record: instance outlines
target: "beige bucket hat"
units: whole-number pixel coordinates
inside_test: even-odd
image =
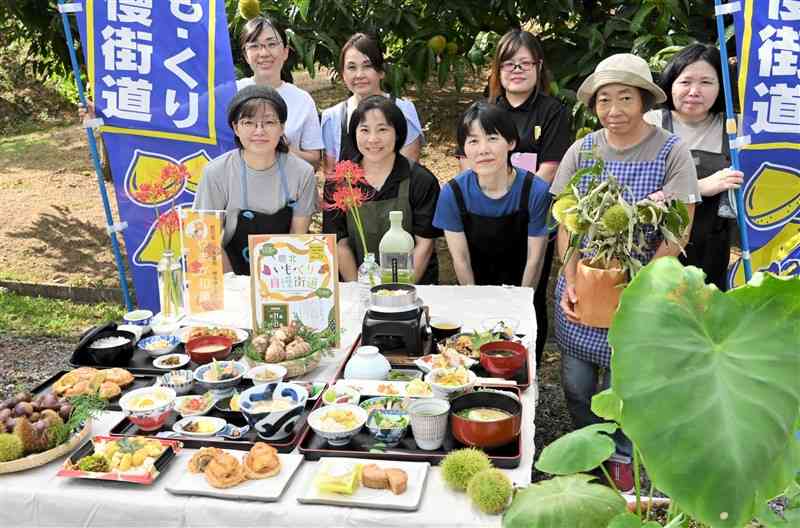
[[[634,54],[624,53],[610,56],[599,63],[592,74],[582,83],[577,93],[578,99],[588,106],[591,99],[598,89],[605,85],[612,84],[622,84],[641,88],[651,93],[655,99],[654,104],[663,103],[666,99],[666,93],[653,82],[651,71],[646,61]]]

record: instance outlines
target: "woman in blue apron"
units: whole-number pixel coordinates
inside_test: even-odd
[[[458,141],[472,167],[460,174],[442,189],[434,218],[434,226],[444,230],[459,284],[533,286],[538,281],[547,241],[547,214],[550,202],[547,183],[530,172],[511,166],[510,156],[519,140],[515,126],[498,106],[480,101],[470,106],[460,122],[457,131]]]
[[[380,240],[390,227],[389,212],[395,210],[403,212],[403,228],[414,237],[415,245],[413,256],[416,284],[438,284],[438,261],[433,243],[443,233],[431,225],[440,190],[438,180],[427,168],[401,155],[402,147],[405,143],[406,121],[402,112],[391,100],[382,96],[371,96],[363,99],[352,115],[349,128],[349,141],[356,147],[357,155],[353,158],[363,169],[366,182],[356,184],[368,198],[359,208],[363,226],[367,252],[377,255]],[[330,204],[324,207],[330,215],[330,232],[337,234],[339,263],[339,271],[345,281],[357,280],[357,269],[366,257],[351,215],[337,210]]]
[[[660,191],[688,204],[690,212],[699,198],[695,169],[689,151],[679,138],[645,122],[643,116],[645,112],[666,98],[662,90],[653,83],[649,67],[643,59],[630,54],[618,54],[603,60],[579,88],[578,98],[595,112],[603,126],[601,130],[589,134],[571,146],[564,157],[551,187],[553,196],[561,193],[578,170],[592,166],[596,160],[584,154],[595,149],[597,156],[605,161],[604,175],[612,172],[622,184],[629,187],[634,199],[638,201]],[[610,386],[610,363],[611,351],[607,341],[607,330],[583,325],[575,312],[575,304],[579,302],[574,287],[577,258],[574,254],[564,266],[556,286],[555,299],[556,310],[555,334],[562,356],[562,382],[568,407],[575,427],[581,427],[603,421],[591,412],[591,396]],[[614,436],[617,454],[606,464],[620,491],[634,487],[630,461],[632,447],[629,440],[619,431]],[[655,230],[646,234],[648,244],[640,259],[644,264],[657,257],[670,255],[677,256],[682,249],[676,245],[668,245]],[[559,229],[559,254],[564,255],[568,236],[562,225]],[[589,180],[586,176],[578,185],[584,189]]]
[[[200,210],[224,210],[223,259],[225,270],[242,275],[250,275],[250,262],[248,250],[248,236],[258,234],[307,234],[311,216],[317,209],[317,193],[313,167],[309,163],[290,153],[282,131],[287,117],[287,107],[279,93],[270,87],[254,85],[243,88],[235,95],[228,108],[228,122],[234,132],[238,149],[223,154],[206,165],[195,197],[194,208]]]
[[[727,289],[727,272],[731,249],[730,236],[732,222],[720,208],[721,198],[728,190],[738,188],[743,182],[743,172],[730,170],[731,158],[729,144],[724,125],[724,95],[721,89],[721,65],[719,52],[715,47],[701,44],[691,44],[675,55],[662,73],[659,84],[667,96],[663,109],[648,113],[646,120],[675,134],[687,144],[696,167],[702,201],[696,208],[689,241],[680,259],[684,264],[697,266],[706,273],[706,282],[715,284],[722,292]]]

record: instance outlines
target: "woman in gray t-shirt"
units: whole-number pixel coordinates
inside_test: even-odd
[[[254,85],[240,90],[232,100],[228,109],[228,122],[235,134],[236,143],[240,148],[221,155],[206,165],[195,197],[194,208],[204,210],[224,210],[223,260],[225,269],[241,275],[250,275],[250,266],[248,248],[248,236],[252,234],[307,234],[311,216],[317,209],[317,193],[313,168],[310,164],[290,153],[283,134],[287,116],[286,104],[277,91],[269,87]]]

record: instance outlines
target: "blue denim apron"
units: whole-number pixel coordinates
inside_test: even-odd
[[[555,335],[557,343],[562,353],[605,367],[610,367],[611,350],[607,340],[608,329],[592,327],[568,321],[560,306],[560,302],[565,286],[565,276],[561,275],[558,280],[555,292]],[[628,186],[632,194],[627,200],[638,201],[659,190],[663,189],[666,176],[666,159],[678,137],[671,134],[658,153],[655,159],[651,161],[628,162],[618,161],[605,161],[603,176],[605,179],[608,173],[613,174],[621,184]],[[647,245],[645,252],[639,256],[643,264],[647,264],[653,257],[662,240],[661,234],[651,228],[645,234]],[[593,134],[588,134],[581,145],[581,151],[590,151],[593,147]],[[578,169],[593,166],[594,160],[587,156],[580,156]],[[585,192],[589,179],[586,175],[579,184],[580,191]]]

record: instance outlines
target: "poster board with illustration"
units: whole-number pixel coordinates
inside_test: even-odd
[[[265,331],[297,320],[318,331],[333,330],[338,337],[340,324],[339,305],[338,272],[335,235],[330,234],[282,235],[252,235],[248,238],[251,269],[251,301],[253,326],[255,331]]]
[[[224,275],[222,255],[222,211],[200,211],[182,207],[179,211],[181,231],[181,237],[185,267],[186,298],[185,303],[188,315],[224,309]]]

